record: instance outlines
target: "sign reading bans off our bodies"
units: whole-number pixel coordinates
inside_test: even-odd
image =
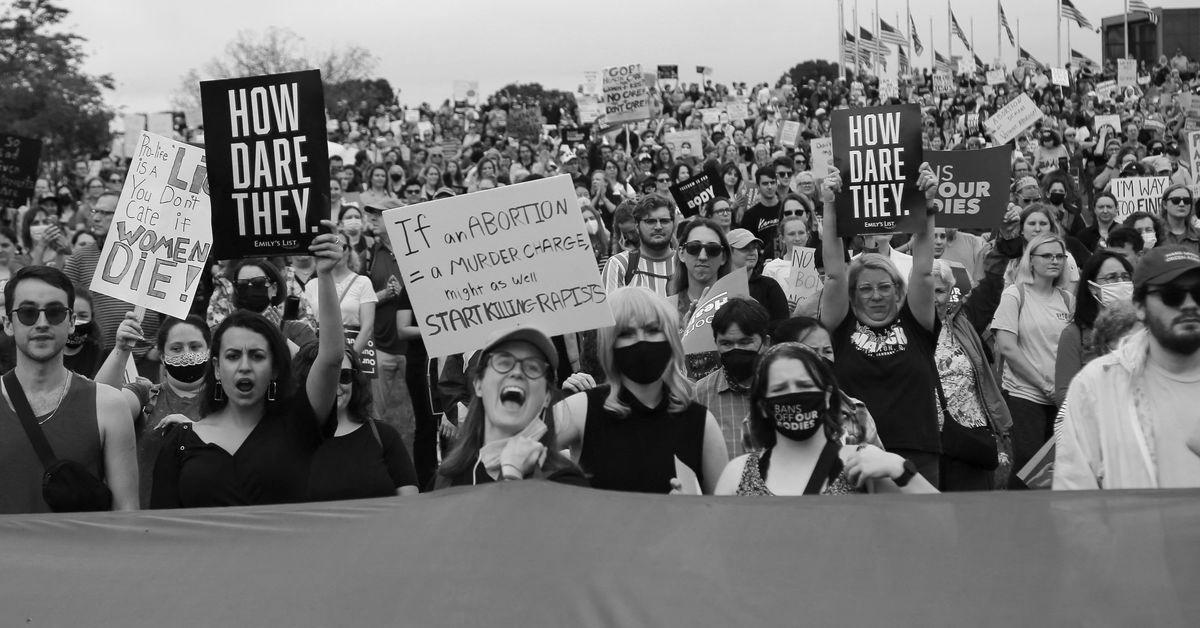
[[[383,216],[429,355],[447,355],[480,349],[493,331],[531,324],[552,335],[611,326],[614,322],[570,176],[559,176],[385,211]]]
[[[328,153],[322,84],[319,70],[297,72],[200,83],[206,136],[206,150],[212,199],[214,232],[222,235],[213,245],[217,259],[225,259],[284,254],[306,249],[330,214]]]
[[[926,214],[924,195],[915,186],[923,156],[921,138],[921,111],[918,105],[892,106],[835,110],[830,117],[834,164],[841,172],[843,189],[837,198],[838,235],[845,237],[861,234],[907,232],[915,232],[923,226]]]
[[[142,130],[109,231],[91,282],[93,291],[176,318],[184,318],[188,315],[199,278],[208,269],[207,260],[213,243],[210,212],[210,200],[204,150]]]
[[[934,201],[938,206],[937,226],[951,228],[974,228],[991,229],[1001,224],[1008,207],[1011,154],[1013,149],[1010,144],[998,147],[974,150],[944,151],[925,151],[925,158],[937,176],[937,196]]]

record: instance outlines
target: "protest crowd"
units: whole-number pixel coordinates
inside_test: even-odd
[[[783,77],[777,84],[680,83],[676,72],[635,73],[646,94],[646,114],[626,122],[608,122],[598,87],[559,102],[534,102],[503,94],[405,110],[397,102],[323,121],[328,139],[328,185],[329,217],[300,250],[257,257],[208,255],[185,317],[138,308],[95,289],[95,278],[111,272],[110,240],[135,241],[112,224],[135,167],[131,156],[93,155],[42,164],[31,199],[3,207],[0,248],[4,309],[0,359],[6,403],[0,405],[0,513],[230,506],[410,495],[455,486],[538,479],[600,489],[666,494],[765,495],[1200,487],[1200,232],[1195,165],[1200,129],[1197,63],[1179,54],[1140,70],[1136,83],[1117,85],[1117,68],[1076,62],[1064,86],[1031,59],[1008,71],[913,72],[897,83],[862,75]],[[499,190],[564,180],[575,190],[570,211],[590,260],[570,272],[600,277],[590,296],[610,310],[613,325],[550,335],[531,325],[498,330],[470,350],[441,356],[430,350],[429,308],[417,296],[403,257],[411,242],[396,236],[393,210],[489,196]],[[924,159],[890,163],[883,151],[854,151],[854,135],[875,135],[861,111],[898,116],[897,130]],[[843,206],[888,216],[887,201],[850,171],[903,171],[905,220],[882,227],[844,213]],[[172,140],[201,147],[227,132],[179,118]],[[63,481],[59,494],[42,486],[52,462]],[[998,168],[971,167],[987,155],[1000,159]],[[450,315],[436,339],[460,329]]]

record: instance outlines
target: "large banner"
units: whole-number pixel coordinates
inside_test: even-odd
[[[681,157],[702,159],[704,155],[701,130],[696,129],[665,133],[663,137],[663,144],[670,149],[672,156],[677,159]]]
[[[214,253],[218,259],[281,255],[305,251],[318,232],[321,221],[330,217],[328,150],[322,82],[318,69],[291,73],[200,82],[205,127],[206,151],[212,201],[213,231],[223,236],[214,242]]]
[[[937,176],[937,197],[935,201],[939,206],[937,226],[952,228],[987,229],[1000,226],[1008,207],[1012,145],[1004,145],[998,147],[974,150],[952,151],[926,151],[925,158]]]
[[[604,68],[602,73],[604,100],[606,111],[606,123],[611,124],[639,121],[650,117],[648,90],[644,80],[641,63]]]
[[[691,355],[718,351],[711,327],[713,317],[717,310],[731,298],[736,297],[749,298],[748,276],[744,269],[735,269],[726,275],[718,279],[709,289],[700,302],[696,303],[689,321],[682,334],[682,345],[686,354]]]
[[[42,146],[39,139],[0,134],[0,202],[15,205],[25,204],[32,197],[38,173],[38,168]]]
[[[551,336],[614,325],[595,258],[569,175],[560,176],[384,211],[384,220],[429,354],[442,356],[476,350],[484,346],[488,337],[497,330],[532,324]]]
[[[1169,178],[1164,176],[1156,177],[1136,177],[1111,179],[1110,190],[1117,201],[1117,221],[1120,222],[1134,212],[1143,211],[1158,216],[1160,212],[1163,193],[1169,183]]]
[[[677,205],[685,217],[692,217],[697,215],[711,199],[721,196],[728,198],[728,194],[724,185],[719,176],[713,177],[710,173],[702,171],[682,183],[671,185],[669,190]]]
[[[861,234],[905,232],[914,232],[923,227],[926,214],[925,197],[915,186],[923,156],[921,134],[922,111],[917,104],[834,110],[830,117],[834,164],[842,175],[842,191],[837,197],[838,234],[845,237]]]
[[[118,203],[110,230],[91,280],[91,290],[172,317],[185,318],[189,313],[199,279],[208,268],[207,261],[213,242],[205,150],[142,130]]]
[[[1027,94],[1021,93],[984,122],[985,130],[990,133],[995,144],[1004,144],[1009,142],[1044,116],[1042,111]]]

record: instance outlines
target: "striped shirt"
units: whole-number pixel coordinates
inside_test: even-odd
[[[126,313],[133,310],[133,305],[106,295],[92,292],[93,319],[100,334],[102,350],[107,351],[115,347],[115,334]],[[64,272],[75,287],[90,290],[92,279],[101,254],[99,242],[76,249],[64,264]],[[157,336],[159,316],[148,310],[142,324],[144,337],[152,340]],[[139,358],[144,356],[149,347],[141,346],[134,349],[133,354]]]
[[[664,259],[653,260],[639,254],[638,266],[633,275],[631,285],[645,287],[656,293],[663,298],[667,298],[667,291],[676,268],[676,257],[672,248],[671,254]],[[603,273],[604,290],[609,293],[625,285],[625,277],[629,261],[630,252],[624,251],[610,258],[605,265]]]
[[[743,435],[743,419],[748,418],[750,407],[750,398],[749,391],[737,391],[730,387],[723,367],[698,380],[695,386],[696,402],[706,407],[719,424],[725,440],[728,454],[732,458],[748,452]]]

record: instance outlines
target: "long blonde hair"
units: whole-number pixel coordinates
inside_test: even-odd
[[[1035,280],[1033,274],[1031,257],[1033,253],[1039,246],[1049,243],[1056,243],[1061,247],[1063,254],[1069,256],[1065,241],[1056,234],[1047,232],[1034,237],[1025,248],[1016,268],[1014,280],[1015,284],[1032,284]],[[1053,287],[1061,287],[1068,282],[1067,273],[1068,264],[1065,258],[1062,265],[1062,271],[1052,282]]]
[[[657,324],[671,346],[673,356],[661,379],[668,389],[670,412],[681,412],[696,398],[692,385],[685,376],[684,352],[679,332],[678,315],[668,302],[645,287],[624,286],[607,295],[615,320],[615,326],[601,329],[598,335],[599,360],[610,385],[610,392],[604,403],[604,409],[624,418],[630,413],[630,407],[622,401],[619,396],[623,389],[621,373],[617,371],[613,354],[614,344],[622,331],[629,328]]]

